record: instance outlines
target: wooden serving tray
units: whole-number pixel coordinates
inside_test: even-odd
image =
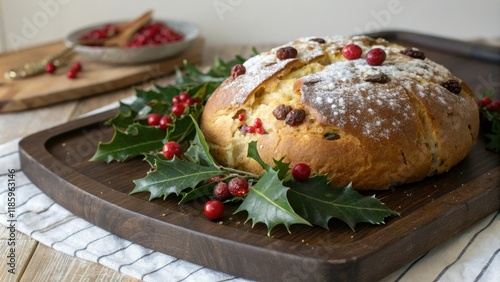
[[[75,56],[72,61],[80,61],[83,68],[77,79],[69,79],[65,76],[69,66],[64,67],[52,74],[44,74],[20,80],[11,80],[4,78],[4,73],[9,69],[20,66],[27,62],[39,60],[50,55],[54,55],[64,49],[64,42],[57,42],[9,53],[0,54],[0,113],[18,111],[36,108],[56,103],[78,99],[133,85],[144,83],[152,79],[156,79],[166,74],[174,71],[176,67],[182,67],[183,61],[187,60],[193,64],[201,62],[203,45],[203,39],[198,38],[191,46],[181,53],[172,57],[149,63],[130,65],[118,65],[106,64],[90,61],[79,55]]]
[[[219,222],[211,222],[205,218],[202,209],[205,199],[178,206],[179,198],[169,197],[166,201],[160,200],[148,201],[149,193],[129,195],[134,186],[132,180],[144,177],[149,167],[147,163],[135,158],[124,163],[106,163],[88,161],[93,154],[99,141],[109,141],[113,132],[112,128],[104,126],[102,122],[117,112],[111,111],[78,120],[29,136],[20,142],[21,165],[28,177],[52,199],[78,216],[121,237],[149,248],[214,269],[242,277],[264,281],[288,280],[292,279],[325,281],[374,281],[382,278],[422,255],[488,215],[500,209],[500,159],[498,154],[485,150],[485,140],[481,137],[469,156],[446,173],[388,191],[376,192],[375,195],[390,207],[400,213],[401,217],[387,218],[385,225],[357,224],[355,233],[344,223],[332,219],[329,231],[318,227],[292,226],[290,235],[282,225],[272,230],[272,236],[268,238],[266,226],[259,224],[252,228],[250,223],[245,223],[246,213],[231,214],[237,208],[229,206],[225,217]],[[474,71],[481,68],[470,66],[484,63],[471,58],[462,60]],[[428,52],[422,48],[430,59],[441,53],[437,51]],[[495,68],[482,68],[486,75]],[[469,77],[476,77],[482,74],[476,72]],[[484,61],[485,65],[497,65]]]

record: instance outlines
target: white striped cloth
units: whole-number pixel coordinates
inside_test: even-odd
[[[127,275],[146,281],[248,281],[243,279],[209,269],[141,246],[118,237],[74,215],[60,206],[49,198],[26,177],[20,166],[18,151],[19,139],[0,145],[0,208],[0,223],[9,227],[8,192],[8,169],[16,169],[15,210],[16,229],[45,245],[67,254],[104,265]],[[500,217],[498,211],[409,264],[385,278],[381,281],[496,281],[500,281]]]

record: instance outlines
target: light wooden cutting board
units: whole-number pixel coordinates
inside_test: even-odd
[[[185,51],[176,56],[152,63],[136,65],[110,65],[89,61],[77,54],[72,61],[81,61],[82,70],[76,79],[67,79],[66,73],[70,66],[63,67],[52,74],[44,74],[21,80],[12,80],[4,78],[3,74],[9,69],[20,66],[27,62],[41,59],[59,52],[65,47],[63,42],[57,42],[9,53],[0,54],[0,112],[9,112],[25,110],[44,106],[55,103],[77,99],[121,88],[150,80],[174,71],[175,67],[181,67],[184,59],[193,64],[201,62],[202,57],[203,39],[199,38]]]

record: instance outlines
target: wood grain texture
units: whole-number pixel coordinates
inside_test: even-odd
[[[16,258],[15,273],[13,274],[7,271],[11,268],[7,263],[7,256],[10,252],[10,247],[7,242],[7,240],[10,235],[7,229],[3,229],[0,235],[0,253],[2,256],[2,262],[0,265],[0,281],[19,281],[23,275],[38,245],[37,241],[19,232],[15,232],[15,252]]]
[[[260,280],[286,280],[294,275],[290,270],[290,266],[299,267],[315,280],[332,279],[350,279],[354,281],[370,281],[380,279],[433,248],[469,226],[500,208],[500,161],[497,154],[484,150],[484,140],[480,140],[470,155],[463,161],[447,173],[409,185],[400,186],[393,191],[376,192],[376,196],[401,214],[401,218],[389,218],[384,226],[359,224],[355,233],[339,221],[331,221],[330,231],[316,227],[292,226],[290,235],[283,227],[276,228],[271,239],[266,236],[266,227],[260,224],[252,229],[249,223],[243,224],[246,218],[245,214],[227,216],[217,223],[206,220],[202,213],[203,200],[179,206],[177,197],[149,202],[147,193],[128,195],[133,188],[132,180],[143,177],[148,169],[148,164],[137,159],[122,163],[107,164],[88,161],[94,150],[81,151],[77,148],[95,147],[100,140],[110,140],[112,129],[99,122],[113,115],[113,111],[74,121],[51,130],[36,134],[20,142],[22,164],[30,178],[51,198],[78,216],[121,237],[149,248],[218,270],[239,276]],[[228,215],[237,207],[229,206]],[[306,272],[312,265],[315,272]],[[236,262],[245,259],[245,265]]]
[[[45,45],[0,55],[0,72],[2,76],[0,80],[0,112],[18,111],[40,107],[69,100],[73,100],[145,82],[174,71],[175,67],[181,67],[185,59],[194,64],[200,62],[202,58],[203,39],[197,39],[187,50],[176,56],[152,63],[136,65],[111,65],[94,62],[77,55],[73,61],[81,61],[83,68],[77,79],[68,79],[66,75],[67,67],[58,70],[53,74],[44,74],[21,80],[10,80],[3,77],[3,73],[13,67],[20,66],[27,62],[43,58],[56,53],[64,48],[64,44],[60,42]]]

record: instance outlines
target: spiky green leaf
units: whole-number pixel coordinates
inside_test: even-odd
[[[373,224],[383,224],[385,217],[399,215],[374,197],[366,197],[355,191],[350,184],[344,187],[338,188],[334,188],[328,183],[325,175],[320,175],[311,178],[304,182],[300,182],[292,181],[288,195],[291,205],[296,212],[311,223],[328,229],[328,224],[331,218],[336,218],[341,220],[348,224],[353,230],[356,224],[362,222],[367,222]]]
[[[163,160],[158,157],[155,161],[156,170],[148,172],[147,176],[141,179],[134,180],[135,185],[136,185],[131,194],[141,192],[150,192],[150,200],[157,198],[166,198],[173,193],[178,195],[184,190],[190,188],[194,188],[201,182],[214,176],[221,174],[221,172],[218,168],[202,166],[198,164],[174,157],[172,160]]]
[[[302,224],[311,225],[309,222],[294,212],[287,198],[287,192],[289,188],[283,185],[282,180],[279,179],[278,172],[270,168],[262,175],[262,176],[258,182],[249,190],[249,192],[235,213],[245,211],[249,214],[247,220],[252,220],[252,226],[259,222],[264,223],[268,229],[268,237],[270,234],[272,229],[279,224],[283,224],[289,232],[289,227],[294,224]]]

